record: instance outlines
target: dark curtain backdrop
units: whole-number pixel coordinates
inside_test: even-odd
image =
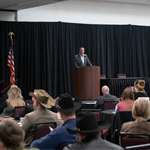
[[[21,88],[24,98],[29,99],[28,93],[36,89],[45,89],[52,97],[56,98],[61,93],[67,92],[73,97],[73,69],[74,71],[73,61],[74,55],[77,54],[80,46],[85,46],[85,52],[89,57],[89,58],[96,66],[100,66],[101,74],[105,74],[107,78],[113,78],[117,77],[117,74],[125,73],[127,77],[150,77],[150,58],[149,60],[150,52],[150,27],[127,25],[95,25],[79,24],[56,22],[18,22],[4,22],[0,21],[0,65],[1,71],[0,76],[0,80],[5,79],[5,80],[0,86],[1,90],[9,85],[9,79],[10,71],[7,65],[7,60],[10,43],[8,34],[11,30],[15,35],[13,36],[14,42],[14,49],[15,65],[16,79],[18,79],[17,85]]]

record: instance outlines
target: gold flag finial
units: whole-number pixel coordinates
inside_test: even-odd
[[[9,34],[11,39],[13,34],[14,36],[14,33],[10,31]]]

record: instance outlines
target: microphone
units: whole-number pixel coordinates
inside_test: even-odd
[[[90,60],[90,63],[94,66],[96,65]]]
[[[19,80],[17,78],[15,81],[8,86],[2,91],[0,92],[2,93],[7,89],[13,84]]]

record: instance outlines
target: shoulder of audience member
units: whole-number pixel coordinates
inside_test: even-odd
[[[73,150],[78,149],[78,150],[83,148],[82,146],[80,149],[81,143],[82,142],[74,142],[70,144],[63,148],[63,150]]]

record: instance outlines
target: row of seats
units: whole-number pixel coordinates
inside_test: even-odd
[[[119,138],[120,135],[121,139],[121,146],[125,148],[126,149],[137,149],[137,146],[132,146],[134,145],[143,144],[145,145],[140,145],[140,147],[145,146],[146,148],[150,148],[150,145],[147,145],[147,143],[150,143],[150,134],[130,133],[124,133],[119,131],[121,131],[121,127],[123,123],[131,121],[134,121],[134,119],[132,116],[132,112],[130,111],[119,111],[115,116],[114,121],[112,125],[113,131],[114,131],[112,135],[112,142],[118,144]],[[56,122],[48,122],[46,123],[40,123],[36,124],[35,128],[34,139],[35,140],[40,138],[51,132],[55,127],[56,129]],[[102,119],[101,110],[99,109],[81,109],[81,111],[92,111],[95,116],[97,121],[103,120]],[[104,106],[104,110],[114,109],[116,104],[116,103],[112,102],[110,103],[105,103]],[[102,136],[105,140],[107,136],[110,132],[109,129],[105,129],[107,130],[103,130],[102,135]],[[148,138],[140,138],[136,137],[132,138],[130,137],[125,137],[128,135],[137,135],[148,136]],[[16,110],[15,115],[16,115],[22,111],[23,111],[24,107],[25,106],[22,106],[14,109]],[[126,117],[127,116],[129,117]]]

